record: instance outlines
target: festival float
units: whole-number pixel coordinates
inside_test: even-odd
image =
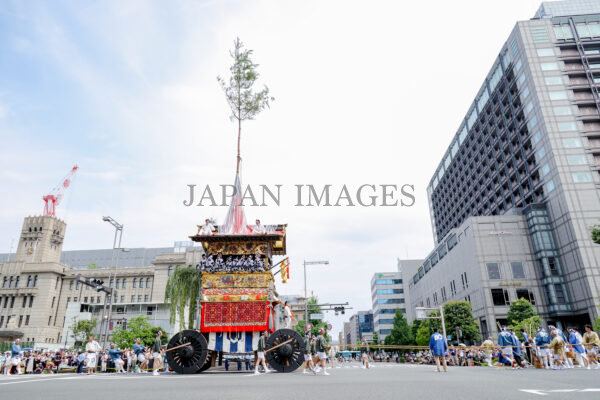
[[[304,341],[301,335],[294,330],[283,328],[282,310],[275,285],[275,275],[280,273],[284,283],[289,276],[289,260],[286,256],[286,224],[267,225],[256,230],[246,223],[240,179],[240,144],[242,120],[251,119],[269,104],[270,98],[266,87],[258,93],[253,93],[251,88],[258,75],[253,68],[257,66],[250,61],[251,50],[245,50],[241,41],[237,38],[234,50],[231,54],[234,59],[229,86],[223,79],[219,78],[232,112],[232,120],[238,121],[237,161],[234,191],[224,223],[207,231],[198,226],[198,233],[189,237],[193,241],[201,243],[206,258],[196,268],[190,267],[178,268],[171,277],[167,286],[166,298],[170,300],[172,315],[177,314],[180,320],[187,318],[188,325],[195,325],[193,329],[184,329],[172,337],[168,343],[166,352],[169,367],[179,374],[189,374],[202,372],[222,362],[224,354],[256,354],[259,336],[265,331],[270,332],[266,345],[266,360],[271,367],[279,372],[293,372],[303,363]]]

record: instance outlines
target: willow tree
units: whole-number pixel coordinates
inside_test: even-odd
[[[269,90],[266,85],[258,92],[253,92],[253,87],[259,76],[257,70],[258,64],[253,63],[251,59],[253,51],[245,48],[238,36],[234,42],[234,50],[229,52],[234,61],[230,69],[231,75],[228,82],[220,76],[216,77],[224,92],[232,113],[230,117],[231,121],[237,121],[238,127],[237,154],[236,175],[238,175],[240,166],[241,157],[240,153],[241,139],[242,121],[247,120],[251,120],[262,111],[269,106],[270,101],[275,101],[273,97],[269,96]]]
[[[201,281],[202,275],[201,271],[195,268],[191,267],[178,266],[172,273],[168,280],[165,292],[165,302],[169,301],[170,313],[170,324],[173,326],[178,318],[178,330],[189,329],[193,329],[196,318],[201,290]],[[187,319],[186,316],[186,306],[187,308]]]

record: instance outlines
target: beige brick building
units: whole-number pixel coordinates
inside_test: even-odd
[[[76,275],[104,280],[104,284],[114,288],[116,293],[113,303],[112,321],[108,324],[111,328],[122,322],[125,315],[131,316],[137,314],[149,315],[164,303],[164,293],[169,274],[179,265],[196,265],[202,252],[196,248],[182,251],[157,255],[149,265],[130,267],[88,269],[74,268],[60,262],[66,223],[56,218],[48,216],[25,217],[14,259],[0,264],[0,341],[12,340],[19,336],[24,342],[35,342],[36,347],[54,347],[66,342],[70,321],[66,321],[67,306],[76,303],[85,305],[85,311],[90,310],[92,317],[99,318],[106,295],[76,281]]]

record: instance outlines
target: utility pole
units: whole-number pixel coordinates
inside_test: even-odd
[[[304,270],[304,286],[305,314],[305,330],[306,332],[306,327],[308,323],[308,306],[307,287],[307,283],[306,266],[309,265],[328,265],[330,261],[308,261],[304,260],[303,264]]]
[[[100,331],[102,342],[102,346],[105,347],[108,337],[109,325],[112,314],[112,306],[114,302],[114,296],[116,293],[115,291],[113,296],[111,292],[110,300],[109,302],[106,295],[103,308]],[[116,250],[121,248],[121,242],[123,227],[124,226],[109,216],[105,216],[101,219],[115,227],[115,234],[113,242],[113,250],[111,258],[111,263],[110,267],[112,268]],[[117,251],[117,261],[114,268],[114,275],[109,272],[109,285],[112,278],[116,284],[116,276],[119,253]],[[108,317],[106,316],[107,310],[108,306]],[[118,238],[118,246],[117,243],[117,236]]]

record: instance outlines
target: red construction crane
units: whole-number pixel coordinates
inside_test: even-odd
[[[64,192],[70,185],[72,176],[73,176],[79,168],[76,164],[70,171],[63,179],[59,185],[52,189],[51,193],[43,197],[45,203],[44,212],[43,216],[55,216],[55,207],[59,205],[63,197]]]

